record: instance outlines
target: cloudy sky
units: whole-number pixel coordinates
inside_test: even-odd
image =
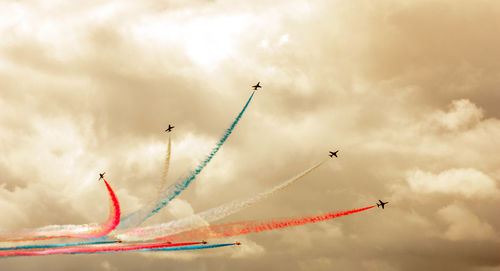
[[[251,94],[250,86],[260,80],[263,85],[221,151],[185,192],[144,225],[152,225],[193,214],[235,199],[249,197],[280,183],[325,158],[328,150],[340,149],[340,155],[284,191],[226,219],[222,222],[306,215],[371,206],[380,198],[391,202],[385,210],[376,209],[322,223],[228,239],[241,241],[244,245],[189,253],[133,253],[0,259],[0,270],[189,270],[459,270],[500,271],[500,158],[496,157],[500,151],[500,1],[301,1],[297,0],[219,1],[40,1],[0,1],[0,229],[5,232],[54,224],[76,224],[105,221],[109,212],[105,185],[97,181],[98,172],[107,171],[107,179],[116,192],[125,215],[155,196],[163,169],[167,136],[163,131],[169,123],[175,124],[169,184],[193,169],[210,151]]]

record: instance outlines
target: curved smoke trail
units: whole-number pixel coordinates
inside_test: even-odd
[[[214,239],[253,233],[258,233],[264,231],[280,229],[293,226],[298,226],[332,219],[337,217],[344,216],[364,211],[375,207],[375,205],[368,207],[346,211],[331,213],[327,213],[317,216],[308,216],[297,218],[285,218],[260,221],[246,221],[200,227],[191,231],[187,231],[157,239],[158,240],[179,241],[193,239]]]
[[[152,216],[164,207],[179,194],[189,186],[189,185],[196,177],[207,165],[209,163],[225,142],[234,129],[246,110],[256,91],[253,91],[243,108],[234,120],[207,157],[200,163],[198,167],[185,178],[170,185],[161,196],[159,201],[150,203],[122,219],[120,224],[117,229],[120,230],[124,230],[132,227],[136,227],[147,219]]]
[[[149,240],[163,236],[171,235],[183,231],[187,231],[200,226],[200,221],[203,223],[216,221],[242,210],[266,198],[296,182],[314,170],[322,165],[326,161],[322,161],[280,184],[270,189],[260,193],[252,197],[242,200],[236,200],[208,210],[194,215],[166,223],[134,229],[128,232],[115,236],[121,240],[125,240],[129,241],[134,240]]]
[[[10,233],[0,236],[0,241],[27,241],[42,240],[66,237],[69,238],[98,238],[106,235],[116,228],[120,221],[120,208],[118,200],[113,190],[106,180],[103,179],[109,195],[110,201],[110,212],[107,221],[100,224],[96,223],[80,225],[52,225],[30,230],[18,232]]]
[[[39,256],[43,255],[66,254],[96,253],[110,252],[131,251],[146,250],[182,246],[189,246],[202,244],[202,242],[195,242],[173,243],[155,242],[157,243],[150,243],[136,244],[128,245],[130,244],[107,245],[103,246],[79,247],[62,248],[58,248],[39,250],[26,250],[4,251],[0,252],[0,257],[13,256]]]
[[[110,199],[110,215],[107,221],[99,225],[97,229],[82,233],[70,233],[69,237],[78,238],[96,238],[100,237],[105,236],[116,228],[120,222],[120,218],[121,214],[119,203],[117,198],[114,192],[106,180],[103,177],[102,179],[106,186],[108,190]]]

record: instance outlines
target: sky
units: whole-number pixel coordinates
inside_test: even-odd
[[[451,270],[500,271],[500,219],[498,215],[500,171],[500,62],[500,1],[424,1],[301,1],[297,0],[247,1],[88,1],[0,1],[0,210],[0,232],[64,224],[79,224],[106,221],[109,209],[105,186],[96,179],[103,170],[126,215],[155,197],[162,174],[168,137],[163,131],[169,123],[174,124],[168,184],[187,174],[210,152],[252,93],[250,86],[260,81],[263,88],[258,90],[235,130],[207,167],[179,197],[143,225],[153,225],[188,216],[233,200],[250,197],[272,187],[326,159],[329,150],[339,149],[339,159],[332,159],[290,187],[226,219],[221,222],[307,215],[366,207],[380,199],[391,202],[384,210],[377,208],[326,222],[226,239],[243,242],[241,246],[189,252],[136,253],[0,258],[0,270],[204,270]]]

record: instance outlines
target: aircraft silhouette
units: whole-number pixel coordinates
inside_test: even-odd
[[[390,202],[384,202],[380,200],[378,201],[381,203],[377,203],[377,207],[381,207],[380,206],[384,209],[384,205],[388,204]]]
[[[172,126],[170,123],[168,127],[165,131],[166,132],[171,132],[172,130],[175,126]]]
[[[334,157],[332,156],[338,157],[337,154],[339,151],[340,150],[338,150],[334,152],[330,151],[329,154],[330,152],[329,156],[332,158]]]
[[[101,173],[99,173],[100,176],[98,180],[104,179],[104,175],[107,173],[105,172]]]
[[[255,85],[251,87],[255,90],[257,90],[258,88],[262,88],[262,86],[260,86],[260,82],[259,82]]]

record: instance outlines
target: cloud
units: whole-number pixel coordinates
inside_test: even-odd
[[[495,238],[495,232],[491,225],[486,222],[483,222],[475,215],[462,206],[459,206],[455,204],[451,204],[441,209],[437,212],[440,217],[447,222],[449,226],[444,235],[445,238],[453,241],[470,240],[490,240]]]
[[[169,213],[175,218],[180,218],[189,216],[194,214],[193,208],[191,206],[187,201],[177,198],[170,202],[168,209]]]
[[[238,241],[242,243],[243,244],[239,246],[234,250],[233,250],[231,254],[231,258],[237,258],[242,259],[250,257],[257,257],[265,253],[266,249],[261,245],[260,245],[254,241],[251,240],[246,237],[241,236]]]
[[[483,117],[483,111],[477,106],[468,99],[461,99],[459,100],[454,100],[449,107],[449,111],[447,112],[440,111],[434,116],[436,121],[443,127],[449,130],[454,131],[469,128],[480,122]]]
[[[360,270],[364,269],[435,270],[472,270],[480,264],[498,265],[498,255],[491,252],[499,246],[484,238],[473,251],[466,242],[442,247],[468,229],[449,217],[477,218],[477,228],[499,232],[498,205],[500,135],[500,61],[500,39],[491,26],[499,25],[500,2],[490,1],[423,0],[419,1],[304,1],[300,0],[212,1],[149,0],[132,2],[91,0],[87,1],[0,1],[0,183],[2,231],[56,224],[100,222],[108,212],[105,190],[96,180],[98,172],[105,171],[120,200],[124,216],[154,197],[163,167],[166,136],[160,131],[169,123],[175,124],[169,184],[188,173],[210,150],[249,96],[249,86],[260,80],[265,88],[258,92],[238,128],[197,181],[162,212],[148,220],[149,225],[161,223],[240,198],[245,198],[279,183],[326,156],[326,150],[339,148],[342,154],[299,183],[253,207],[227,218],[226,222],[308,214],[363,206],[381,198],[391,202],[390,209],[376,210],[326,223],[251,236],[265,251],[229,261],[220,260],[246,248],[242,246],[192,252],[145,253],[147,259],[138,253],[6,259],[0,261],[0,270],[36,268],[49,270],[104,269],[100,264],[105,258],[114,269],[127,270],[164,268],[165,262],[154,257],[170,257],[169,268],[176,270],[234,270],[246,266],[264,270],[296,270],[302,267],[308,270]],[[471,203],[465,213],[441,210],[451,199]]]
[[[101,268],[102,266],[103,270],[109,271],[113,270],[117,270],[118,269],[114,268],[112,264],[108,261],[104,261],[101,264]]]
[[[468,198],[477,196],[480,197],[489,197],[498,194],[498,190],[495,181],[487,175],[473,168],[461,168],[457,169],[450,169],[437,174],[420,170],[414,170],[407,173],[407,181],[411,190],[415,192],[427,194],[432,193],[438,193],[462,195]]]

